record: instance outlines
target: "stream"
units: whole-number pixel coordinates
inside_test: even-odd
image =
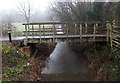
[[[91,81],[92,79],[91,75],[89,73],[87,61],[87,58],[84,58],[83,55],[79,54],[81,53],[76,53],[76,52],[70,49],[71,48],[69,44],[70,43],[64,42],[58,42],[54,50],[48,58],[47,58],[45,62],[45,66],[42,70],[41,74],[45,75],[46,76],[42,79],[45,81]],[[78,58],[78,54],[79,56],[81,58]]]

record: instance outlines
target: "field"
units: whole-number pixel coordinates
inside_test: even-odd
[[[13,23],[13,25],[17,28],[14,30],[17,30],[12,32],[12,36],[24,36],[23,30],[24,31],[25,31],[25,27],[26,26],[22,25],[22,23]],[[50,29],[49,30],[47,28],[52,28],[54,26],[52,25],[44,25],[44,30],[48,30],[49,32]],[[36,32],[37,31],[39,31],[36,29],[39,29],[39,26],[37,25],[34,26]],[[43,30],[43,25],[41,25],[41,29]],[[48,34],[48,32],[44,32],[44,34]],[[30,27],[31,30],[32,28],[32,26],[28,26]],[[51,32],[50,34],[52,34]]]

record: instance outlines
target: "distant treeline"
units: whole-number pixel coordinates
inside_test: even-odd
[[[55,2],[57,3],[53,3],[52,6],[53,15],[52,16],[54,15],[55,17],[52,19],[56,18],[60,20],[61,21],[103,21],[103,22],[116,20],[120,20],[120,2]]]

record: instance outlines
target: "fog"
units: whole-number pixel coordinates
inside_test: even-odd
[[[20,16],[19,7],[21,2],[23,3],[29,1],[32,7],[31,15],[30,22],[46,22],[51,21],[49,18],[50,15],[49,10],[50,3],[49,0],[41,0],[43,1],[39,0],[1,0],[0,3],[0,19],[1,17],[0,21],[6,22],[7,21],[11,20],[13,24],[14,23],[19,23],[19,22],[21,23],[26,22],[25,17],[21,15]],[[32,14],[33,10],[35,13],[36,14]]]

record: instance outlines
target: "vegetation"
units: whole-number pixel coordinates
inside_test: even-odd
[[[95,2],[58,2],[54,3],[51,5],[51,9],[53,12],[52,16],[50,16],[54,19],[56,19],[56,18],[61,21],[66,21],[64,22],[69,21],[67,22],[72,21],[104,21],[102,22],[117,20],[117,21],[120,20],[119,17],[120,19],[120,13],[119,15],[120,9],[119,11],[120,5],[120,1],[118,2],[96,2],[96,0],[93,1]],[[54,14],[54,18],[53,16]]]
[[[16,51],[18,50],[14,47],[11,46],[13,45],[5,42],[2,44],[3,59],[3,73],[2,77],[3,81],[16,81],[20,80],[23,76],[24,70],[25,72],[25,67],[27,67],[26,62],[24,62],[30,58],[27,57],[23,54],[18,51]],[[6,59],[8,60],[5,60]]]
[[[105,79],[102,79],[102,77],[105,77],[103,76],[105,75],[101,76],[101,81],[102,80],[106,80],[111,81],[109,80],[114,81],[112,80],[117,81],[119,81],[120,79],[120,50],[118,49],[114,49],[109,47],[109,45],[102,45],[96,44],[92,46],[94,48],[89,48],[89,52],[93,54],[92,56],[91,54],[91,57],[90,62],[94,62],[95,60],[95,65],[93,66],[92,67],[94,68],[96,64],[97,66],[98,64],[97,68],[99,68],[97,71],[97,73],[100,72],[99,75],[100,74],[103,74],[103,73],[102,71],[101,73],[100,71],[101,68],[105,73],[106,77]],[[96,76],[96,78],[100,78],[100,76],[98,76],[100,75]],[[90,58],[89,55],[88,58]]]
[[[3,58],[2,63],[2,80],[3,82],[10,81],[32,81],[41,80],[42,75],[41,74],[42,69],[44,64],[44,62],[46,59],[50,54],[53,50],[55,46],[53,43],[45,44],[46,43],[36,45],[35,48],[33,45],[32,49],[33,48],[32,50],[36,48],[37,50],[38,48],[38,52],[37,54],[30,57],[25,55],[19,51],[17,49],[14,45],[15,45],[19,43],[17,41],[13,41],[13,43],[6,42],[2,42],[2,60]]]

